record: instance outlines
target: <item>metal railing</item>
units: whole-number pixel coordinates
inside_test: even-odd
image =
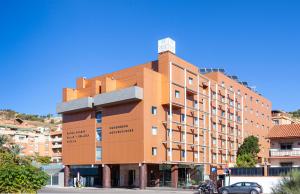
[[[273,157],[277,157],[292,156],[300,156],[300,150],[270,150],[270,156]]]
[[[255,167],[251,168],[230,168],[231,172],[231,175],[234,176],[264,176],[264,168],[262,167]]]
[[[285,175],[290,172],[293,171],[300,171],[300,167],[269,167],[268,170],[268,176],[280,176]]]

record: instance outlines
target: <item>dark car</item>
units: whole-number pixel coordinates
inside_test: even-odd
[[[259,194],[263,193],[263,189],[262,186],[257,183],[253,182],[237,182],[239,183],[232,184],[232,185],[219,188],[219,193],[222,194]]]

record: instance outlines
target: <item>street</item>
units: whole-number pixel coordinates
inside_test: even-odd
[[[137,194],[141,193],[152,194],[180,194],[178,193],[185,194],[198,194],[198,192],[197,191],[189,190],[181,190],[179,189],[175,190],[171,188],[165,189],[167,188],[153,189],[148,189],[144,190],[136,189],[114,188],[110,189],[98,188],[75,188],[71,187],[69,188],[49,187],[45,187],[37,192],[40,194],[43,193],[53,194],[58,193],[89,193],[118,194],[118,193],[123,194],[135,193]]]

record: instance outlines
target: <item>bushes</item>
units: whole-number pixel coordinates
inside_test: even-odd
[[[19,156],[16,152],[9,149],[4,149],[3,144],[2,147],[0,145],[0,193],[34,193],[43,186],[47,185],[46,184],[48,179],[48,175],[44,172],[38,168],[34,167],[31,163],[32,159],[28,157]]]
[[[279,184],[272,188],[272,194],[299,194],[300,192],[300,172],[298,171],[293,171],[283,177]]]
[[[0,170],[0,192],[3,193],[34,193],[39,189],[46,184],[48,179],[48,175],[44,172],[30,165],[24,166],[26,165],[7,164],[9,165],[1,165]]]

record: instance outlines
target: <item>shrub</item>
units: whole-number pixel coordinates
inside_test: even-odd
[[[284,175],[279,183],[279,184],[272,188],[272,194],[299,194],[300,192],[300,172],[298,171],[292,171],[285,176]]]

